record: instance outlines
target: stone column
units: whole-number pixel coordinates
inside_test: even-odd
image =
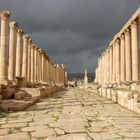
[[[6,84],[7,86],[8,82],[8,25],[9,21],[10,13],[9,11],[4,11],[0,13],[1,19],[1,31],[0,46],[0,68],[1,66],[0,71],[0,84]]]
[[[67,86],[68,82],[68,76],[66,75],[68,75],[66,71],[65,73],[65,86]]]
[[[42,49],[39,49],[38,52],[38,77],[39,81],[42,81],[42,62],[41,55]]]
[[[107,82],[107,53],[105,49],[105,53],[104,51],[105,55],[104,54],[105,59],[104,57],[105,68],[105,85]]]
[[[120,41],[118,38],[116,41],[116,82],[119,83],[120,83]]]
[[[138,46],[138,21],[133,21],[131,25],[131,35],[132,49],[132,81],[138,81],[139,79],[139,56],[138,51],[139,53]]]
[[[33,84],[34,80],[34,56],[35,44],[32,44],[31,47],[31,81]]]
[[[102,58],[103,56],[103,64],[102,62],[103,66],[103,84],[105,84],[106,80],[106,71],[105,58],[105,53],[104,51]]]
[[[130,42],[131,38],[130,37],[130,29],[126,29],[125,32],[125,55],[126,69],[126,81],[131,81],[131,72],[132,74],[131,65],[131,55]]]
[[[95,81],[100,83],[101,81],[101,77],[99,77],[98,73],[100,70],[101,59],[99,57],[98,59],[98,64],[96,65],[98,65],[95,71]]]
[[[115,44],[113,42],[113,72],[112,79],[113,83],[116,83],[116,53]]]
[[[38,50],[37,46],[35,46],[34,55],[34,81],[37,82],[37,58],[38,60],[37,55],[37,48]]]
[[[110,69],[109,56],[109,50],[108,48],[106,52],[107,54],[107,83],[109,83],[109,79]]]
[[[22,72],[22,77],[24,77],[26,82],[27,82],[27,76],[28,62],[28,46],[29,36],[27,34],[23,36],[23,59]]]
[[[15,76],[15,71],[16,57],[16,37],[17,27],[17,23],[15,21],[11,21],[13,22],[10,22],[9,27],[10,25],[10,34],[9,49],[9,68],[8,73],[9,75],[8,76],[9,80],[14,80]]]
[[[44,81],[44,64],[45,66],[44,61],[44,54],[45,53],[41,52],[41,81],[45,82]]]
[[[120,71],[121,75],[121,82],[125,82],[126,78],[125,75],[126,77],[125,68],[125,41],[124,34],[122,34],[120,38],[120,42],[121,52],[121,58],[120,56],[121,60],[121,73]]]
[[[110,63],[109,61],[110,65],[110,83],[114,82],[113,81],[113,77],[112,79],[113,73],[113,48],[114,47],[110,46],[109,51],[110,59]]]
[[[24,32],[22,30],[18,29],[17,36],[17,42],[16,57],[16,77],[22,77],[22,65],[23,51],[23,34]]]
[[[103,70],[104,70],[103,67],[103,55],[101,55],[100,65],[100,69],[99,73],[101,81],[100,84],[103,84],[103,79],[104,81],[103,77],[103,73],[104,75]]]
[[[37,67],[37,82],[39,82],[39,70],[40,68],[39,63],[40,65],[39,58],[39,47],[37,50],[37,61],[36,59]]]

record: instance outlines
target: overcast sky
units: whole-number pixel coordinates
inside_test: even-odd
[[[89,72],[93,72],[96,66],[96,61],[99,56],[105,49],[114,36],[121,28],[132,15],[136,11],[140,4],[140,0],[0,0],[0,10],[6,9],[11,11],[11,16],[10,20],[14,20],[18,23],[19,27],[29,34],[35,44],[46,50],[46,51],[54,63],[65,63],[67,67],[69,73],[79,72],[83,72],[85,67],[87,68]]]

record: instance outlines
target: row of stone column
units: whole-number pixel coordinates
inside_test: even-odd
[[[65,84],[66,80],[65,72],[65,68],[63,64],[53,64],[48,56],[45,52],[44,50],[43,50],[33,43],[31,38],[20,29],[18,27],[17,23],[14,21],[9,22],[10,15],[10,11],[1,11],[0,14],[1,20],[1,24],[0,45],[0,84],[8,84],[10,80],[11,82],[15,82],[16,79],[21,79],[27,84],[41,82],[45,82],[49,84],[55,83]]]
[[[138,47],[138,24],[139,18],[137,17],[136,19],[132,21],[130,25],[120,34],[120,36],[115,39],[114,42],[111,42],[108,48],[101,54],[100,58],[98,58],[98,65],[95,71],[95,81],[101,84],[110,83],[117,83],[124,82],[129,81],[127,82],[135,81],[139,81],[139,57],[138,52],[139,54]]]

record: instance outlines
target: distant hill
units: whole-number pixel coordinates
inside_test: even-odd
[[[74,80],[83,80],[84,78],[84,74],[82,73],[70,73],[72,74],[68,74],[68,80],[71,80],[69,81]],[[93,81],[94,79],[94,74],[92,73],[88,73],[88,75],[89,81]]]

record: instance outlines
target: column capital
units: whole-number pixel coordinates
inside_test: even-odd
[[[128,28],[126,28],[124,32],[126,36],[127,35],[130,34],[130,29]]]
[[[38,50],[39,49],[37,45],[35,45],[35,50]]]
[[[20,29],[18,29],[17,32],[19,35],[23,35],[24,31]]]
[[[119,45],[120,44],[120,40],[118,39],[116,39],[115,42],[116,45]]]
[[[31,48],[35,49],[35,44],[31,44]]]
[[[11,21],[9,24],[9,27],[12,28],[16,28],[18,25],[15,21]]]
[[[7,20],[10,16],[10,12],[8,11],[1,11],[0,14],[2,20]]]
[[[32,40],[29,36],[29,44],[31,45],[32,44]]]
[[[27,35],[26,33],[23,37],[23,39],[29,39],[28,33]]]
[[[132,21],[131,26],[132,27],[136,27],[138,25],[138,21]]]
[[[124,34],[121,34],[120,37],[120,39],[124,39],[125,38]]]

